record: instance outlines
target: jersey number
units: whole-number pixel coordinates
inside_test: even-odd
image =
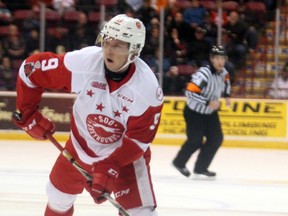
[[[160,113],[156,113],[154,116],[154,120],[153,124],[149,127],[151,129],[149,130],[154,130],[157,125],[158,125],[160,118]]]
[[[45,71],[57,68],[58,66],[58,59],[56,58],[52,58],[50,59],[47,61],[48,60],[43,60],[41,64],[41,70],[44,71]]]

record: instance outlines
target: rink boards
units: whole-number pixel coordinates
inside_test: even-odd
[[[283,100],[239,99],[232,99],[231,107],[227,107],[224,100],[221,100],[221,106],[219,112],[221,122],[224,135],[224,141],[223,146],[238,147],[275,148],[288,149],[287,114],[287,102]],[[183,118],[183,109],[185,105],[185,97],[165,97],[165,101],[161,118],[161,122],[154,143],[157,144],[181,145],[185,140],[185,122]],[[41,102],[40,107],[41,112],[52,120],[56,124],[57,132],[55,135],[57,139],[65,141],[68,137],[69,125],[71,115],[71,111],[75,97],[73,94],[45,93]],[[16,105],[16,92],[0,92],[0,139],[30,139],[27,135],[14,126],[11,121],[11,117]]]

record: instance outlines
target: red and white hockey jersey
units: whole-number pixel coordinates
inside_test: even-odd
[[[147,65],[140,59],[136,59],[130,68],[128,75],[121,82],[116,82],[106,78],[105,73],[103,56],[101,48],[95,46],[82,49],[77,51],[69,52],[64,55],[57,55],[53,53],[47,52],[36,54],[27,58],[23,63],[20,69],[17,87],[17,107],[22,113],[25,109],[36,107],[39,103],[44,89],[61,89],[78,94],[73,107],[73,116],[71,120],[71,139],[74,147],[80,159],[85,163],[90,164],[109,157],[115,160],[122,166],[129,164],[142,156],[154,138],[159,124],[161,110],[163,103],[163,94],[153,73]]]

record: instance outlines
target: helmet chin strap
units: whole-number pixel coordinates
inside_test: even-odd
[[[127,58],[127,60],[125,64],[115,71],[116,72],[118,72],[126,68],[127,66],[133,62],[134,62],[137,57],[138,56],[132,53],[131,52]],[[135,55],[132,60],[131,59],[132,55]]]

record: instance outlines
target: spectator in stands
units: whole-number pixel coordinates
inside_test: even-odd
[[[82,11],[86,13],[88,13],[95,10],[95,5],[96,7],[95,2],[97,1],[93,0],[75,0],[75,7],[77,11]]]
[[[75,26],[70,29],[69,34],[70,41],[68,49],[70,50],[74,50],[82,48],[86,46],[90,46],[94,44],[95,42],[96,34],[96,30],[90,26],[89,27],[87,16],[84,12],[80,12],[78,15],[77,23]]]
[[[177,66],[175,65],[174,65],[169,68],[169,70],[164,74],[163,79],[163,91],[165,95],[183,95],[185,87],[190,78],[190,76],[182,76],[179,74],[179,70]]]
[[[172,17],[172,20],[170,26],[168,26],[168,31],[172,32],[172,29],[176,29],[178,33],[179,40],[184,41],[182,42],[188,43],[191,39],[193,37],[193,33],[194,31],[188,23],[184,21],[184,19],[183,14],[179,11],[175,13],[174,17]]]
[[[209,62],[209,53],[212,47],[210,43],[205,39],[206,30],[200,27],[196,27],[194,35],[195,35],[195,38],[192,40],[191,41],[188,46],[187,56],[189,61],[189,64],[194,65],[195,65],[198,67],[204,66],[208,64]]]
[[[225,61],[225,66],[224,66],[227,71],[228,71],[230,78],[230,84],[233,85],[235,81],[236,77],[235,67],[234,66],[232,62],[227,58],[226,63]]]
[[[32,30],[39,30],[40,28],[40,9],[38,5],[33,5],[31,10],[33,11],[32,16],[25,19],[23,21],[21,29],[22,30],[22,34],[24,37],[25,38],[29,37]]]
[[[281,71],[280,76],[274,79],[271,85],[270,89],[268,93],[269,96],[273,98],[286,99],[288,99],[288,62],[286,62],[282,70]]]
[[[134,18],[135,17],[135,13],[133,9],[128,5],[124,10],[124,12],[123,13],[129,17]]]
[[[6,7],[5,3],[2,2],[2,0],[0,0],[0,8],[5,8]]]
[[[184,16],[184,20],[191,25],[192,28],[195,28],[199,26],[203,26],[204,22],[205,15],[206,13],[206,9],[200,5],[200,1],[196,0],[192,0],[191,3],[191,7],[185,9],[183,13]]]
[[[257,29],[254,27],[256,26],[250,25],[247,30],[246,35],[246,39],[245,37],[247,44],[248,52],[251,53],[255,53],[256,47],[257,49],[258,40],[258,36]]]
[[[6,91],[15,90],[16,83],[17,71],[12,68],[11,62],[10,58],[6,56],[2,58],[0,68],[0,90],[2,91]]]
[[[3,42],[3,46],[5,54],[12,60],[15,59],[23,59],[25,55],[25,49],[26,49],[24,40],[21,37],[17,26],[13,24],[10,24],[8,28],[8,34],[6,38],[4,38]]]
[[[223,32],[226,37],[225,46],[226,51],[229,58],[235,66],[236,69],[240,70],[244,66],[246,59],[247,50],[245,45],[244,43],[247,30],[247,26],[246,25],[240,18],[238,12],[234,11],[232,11],[229,15],[227,24],[223,26]]]
[[[168,20],[168,23],[175,17],[177,12],[180,12],[183,16],[183,10],[178,6],[180,5],[178,5],[176,0],[171,0],[167,2],[169,3],[168,4],[165,8],[166,24]]]
[[[277,1],[273,0],[263,0],[264,5],[265,4],[267,12],[269,10],[275,10],[276,9]]]
[[[216,44],[217,40],[217,26],[213,20],[213,19],[210,13],[208,12],[207,12],[204,19],[204,23],[202,27],[206,30],[205,39],[210,42],[211,46],[212,45]]]
[[[171,57],[169,58],[173,59],[173,64],[175,65],[179,64],[183,64],[187,62],[187,49],[189,41],[182,38],[180,38],[180,35],[178,31],[178,28],[173,28],[170,33],[169,38],[169,40],[166,40],[169,44],[167,49],[164,51]],[[191,38],[190,39],[191,41]]]
[[[86,31],[85,27],[80,25],[77,25],[73,33],[70,37],[69,41],[70,41],[68,49],[72,51],[72,50],[76,50],[89,46],[91,43],[89,39],[85,33]]]
[[[151,0],[144,0],[143,3],[142,7],[137,11],[137,18],[141,20],[146,28],[146,29],[148,32],[151,28],[151,20],[154,18],[158,18],[158,14],[156,10],[151,6]]]
[[[67,34],[68,34],[67,29],[62,27],[63,26],[57,26],[55,30],[55,31],[48,32],[46,43],[46,49],[47,51],[56,52],[56,48],[61,45],[65,47],[65,50],[68,50],[69,44],[69,42]]]
[[[2,1],[0,0],[0,25],[6,25],[11,23],[12,19],[11,13],[10,11]]]
[[[40,46],[39,39],[39,34],[38,29],[31,29],[29,34],[26,39],[26,54],[27,56],[31,55],[31,54],[39,51],[39,44]]]
[[[56,54],[65,54],[67,52],[66,48],[62,45],[57,45],[56,48]]]
[[[223,4],[221,3],[224,1],[217,0],[216,3],[216,7],[210,11],[210,15],[212,20],[216,25],[221,24],[222,27],[223,25],[227,24],[228,20],[228,11],[224,10],[222,10],[222,17],[223,18],[219,19],[218,12],[218,8],[223,8]]]
[[[159,78],[159,74],[160,72],[159,68],[160,66],[159,61],[160,55],[159,57],[160,51],[159,53],[159,48],[157,48],[154,55],[151,55],[144,59],[144,60],[147,64],[152,70],[156,76],[158,78]],[[164,54],[162,67],[163,71],[163,74],[166,74],[169,70],[171,66],[170,60]]]
[[[71,11],[75,10],[75,0],[53,0],[52,4],[53,4],[54,9],[55,9],[60,13],[58,14],[62,15],[67,11]]]
[[[85,26],[86,27],[88,22],[87,15],[83,12],[79,12],[78,15],[78,20],[77,18],[78,22],[77,24],[82,25],[80,26]]]
[[[145,45],[142,51],[142,57],[145,61],[145,58],[149,58],[155,56],[156,51],[159,47],[159,34],[160,36],[159,28],[157,27],[155,27],[148,31],[147,34]]]

